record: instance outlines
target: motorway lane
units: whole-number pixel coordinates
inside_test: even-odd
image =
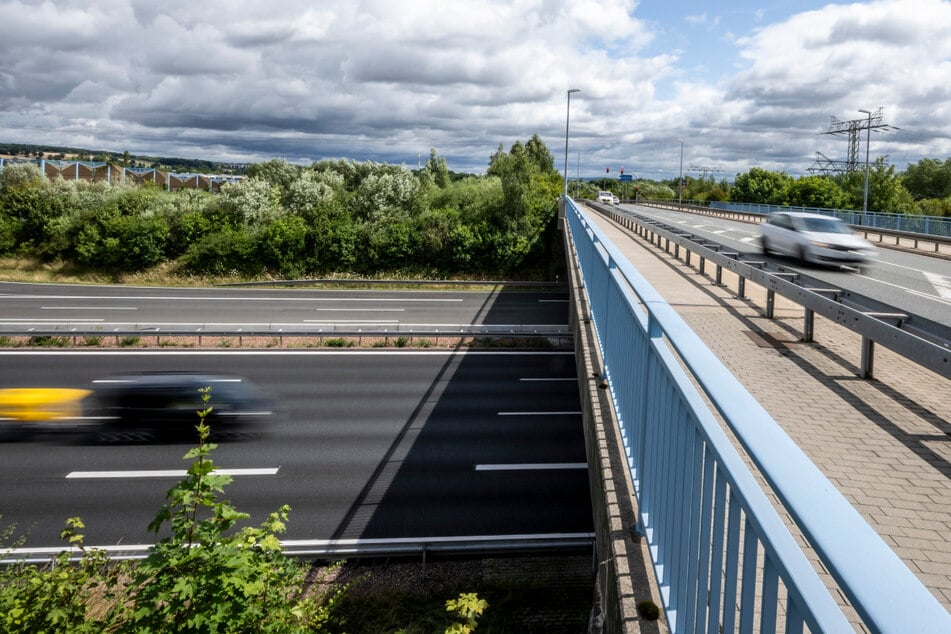
[[[758,256],[781,264],[787,268],[824,281],[831,285],[871,297],[905,311],[951,327],[951,261],[881,248],[879,261],[863,269],[860,273],[802,264],[791,258],[776,255],[762,256],[760,252],[758,225],[706,216],[625,204],[622,208],[678,226],[692,233],[726,245],[743,253],[754,253]]]
[[[224,468],[279,468],[275,476],[237,476],[227,492],[238,508],[252,513],[255,524],[284,502],[293,507],[286,539],[385,538],[591,532],[591,519],[578,391],[571,353],[497,353],[317,351],[138,352],[0,351],[0,386],[84,386],[102,374],[147,369],[223,370],[247,376],[277,399],[280,413],[260,438],[222,443],[212,459]],[[53,546],[67,516],[83,516],[88,544],[147,543],[155,538],[145,530],[175,478],[66,479],[75,471],[183,469],[188,465],[181,458],[190,444],[76,442],[64,437],[48,436],[37,440],[1,443],[0,527],[15,522],[31,546]]]
[[[249,288],[220,288],[210,289],[28,284],[0,282],[0,321],[9,323],[26,322],[63,322],[96,324],[105,327],[113,323],[143,323],[167,326],[222,324],[295,326],[333,324],[393,326],[400,325],[460,325],[464,324],[517,325],[531,324],[565,325],[567,296],[564,291],[544,292],[508,291],[500,292],[464,291],[368,291]]]

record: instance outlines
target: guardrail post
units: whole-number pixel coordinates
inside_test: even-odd
[[[771,289],[767,290],[766,315],[767,319],[773,319],[774,315],[775,299],[775,291]]]
[[[705,273],[705,268],[706,258],[702,256],[700,257],[699,268],[699,273],[702,275],[706,274]]]
[[[867,337],[863,336],[862,341],[860,374],[862,378],[867,379],[873,378],[874,352],[874,341]]]
[[[742,276],[739,276],[738,283],[737,299],[746,299],[745,292],[745,288],[746,278]]]
[[[687,248],[685,247],[686,252],[685,259],[685,263],[688,268],[691,264],[691,251]]]
[[[809,308],[805,308],[804,320],[803,337],[803,342],[812,342],[814,337],[814,311]]]
[[[715,282],[717,286],[722,286],[722,265],[718,264],[717,263],[716,270]]]

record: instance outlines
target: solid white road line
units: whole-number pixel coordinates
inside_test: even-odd
[[[321,302],[340,301],[389,302],[464,302],[462,298],[331,298],[268,296],[234,296],[228,297],[222,296],[176,295],[110,295],[106,296],[96,295],[60,295],[0,293],[0,297],[11,299],[65,299],[74,301],[85,300],[114,300],[163,301],[179,300],[208,302],[213,301],[245,302],[254,301],[283,302]]]
[[[0,318],[0,322],[5,323],[36,323],[40,322],[47,323],[63,323],[63,318]],[[74,318],[67,321],[72,324],[83,323],[95,323],[104,322],[103,318]]]
[[[313,319],[315,320],[303,320],[303,323],[316,324],[351,324],[374,325],[390,325],[399,324],[399,320],[319,320]]]
[[[475,471],[516,471],[539,470],[573,470],[588,469],[588,464],[583,463],[521,463],[499,464],[479,464],[475,465]]]
[[[582,411],[524,411],[522,412],[498,412],[498,416],[545,416],[568,415],[581,415]]]
[[[447,536],[419,536],[402,538],[342,539],[295,539],[281,540],[282,547],[286,549],[323,548],[333,547],[339,551],[341,547],[350,547],[355,553],[362,547],[409,544],[445,544],[479,542],[548,540],[569,539],[586,539],[594,537],[594,533],[581,532],[579,533],[544,533]],[[29,555],[55,555],[61,552],[73,550],[74,548],[59,546],[0,549],[0,555],[15,560],[20,556]],[[102,550],[106,552],[124,554],[145,552],[152,548],[153,544],[110,544],[85,547],[89,549]]]
[[[358,312],[406,312],[406,309],[402,308],[360,308],[356,309],[348,308],[316,308],[314,312],[349,312],[353,313]]]
[[[128,307],[106,306],[40,306],[41,310],[83,310],[128,311],[134,311],[138,310],[138,307]]]
[[[136,470],[118,471],[73,471],[66,475],[66,479],[122,479],[145,478],[180,478],[187,475],[187,470]],[[254,468],[217,469],[212,472],[219,475],[245,476],[262,475],[276,475],[280,467],[273,468]]]

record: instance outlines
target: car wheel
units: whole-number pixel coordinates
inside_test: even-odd
[[[800,246],[798,249],[798,258],[801,263],[809,263],[808,256],[808,252],[805,246]]]
[[[770,252],[768,245],[768,243],[765,237],[761,237],[761,251],[763,255],[768,255]]]

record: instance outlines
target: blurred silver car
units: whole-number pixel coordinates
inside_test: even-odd
[[[771,213],[765,222],[760,225],[760,241],[762,252],[766,254],[774,252],[791,256],[809,263],[835,265],[863,265],[874,261],[878,255],[877,249],[866,240],[854,234],[849,226],[835,217],[812,213],[779,211]]]

